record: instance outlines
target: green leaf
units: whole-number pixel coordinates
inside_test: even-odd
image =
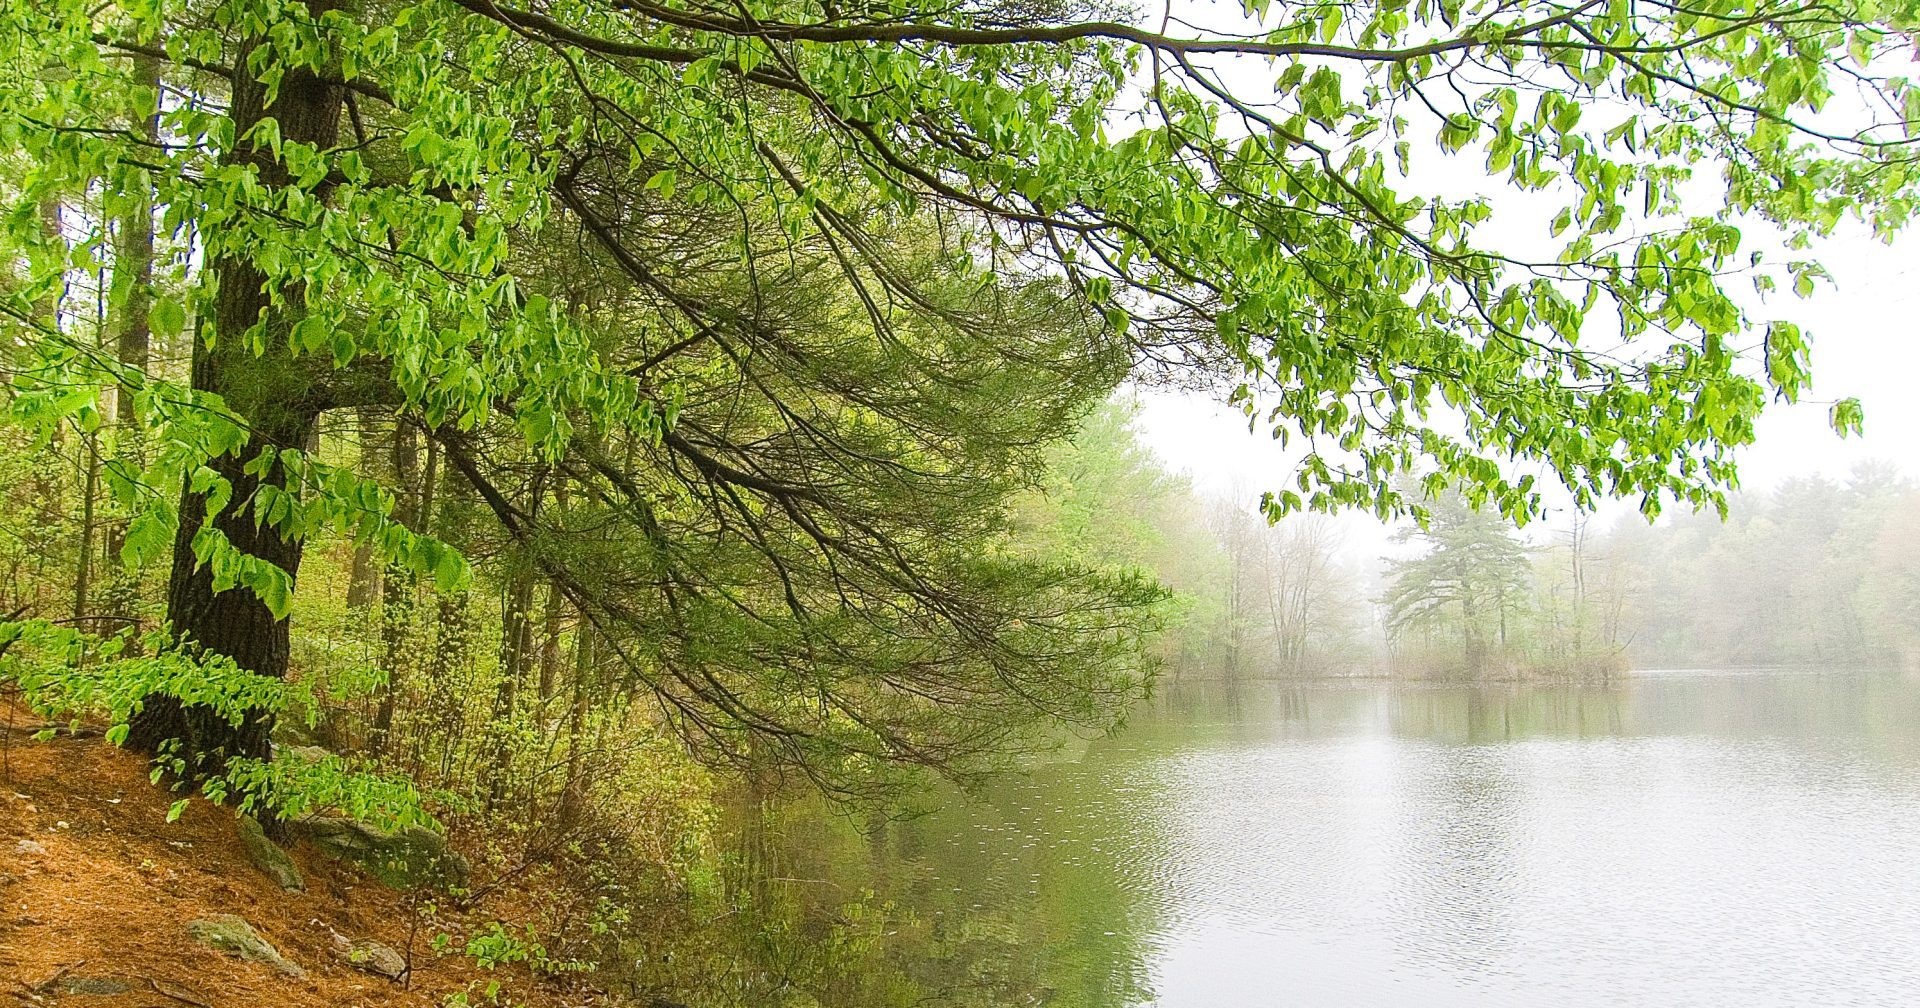
[[[177,300],[167,297],[159,297],[154,300],[149,315],[149,325],[155,335],[164,338],[176,337],[184,328],[186,316],[184,309]]]
[[[1864,409],[1859,399],[1850,397],[1835,402],[1829,410],[1829,422],[1832,429],[1842,437],[1864,435]]]
[[[658,170],[650,176],[644,185],[644,189],[658,192],[663,199],[673,199],[677,178],[677,171],[671,168]]]

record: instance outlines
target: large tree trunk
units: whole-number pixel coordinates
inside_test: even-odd
[[[209,266],[219,291],[213,313],[214,343],[196,342],[192,364],[193,388],[218,394],[248,423],[252,436],[240,454],[213,459],[208,465],[232,486],[231,503],[212,523],[238,549],[296,575],[302,548],[270,524],[257,524],[245,507],[262,481],[284,486],[285,473],[278,465],[260,477],[245,472],[246,463],[263,450],[305,447],[318,415],[325,406],[313,357],[293,358],[286,343],[301,292],[287,289],[281,305],[272,304],[265,276],[245,254],[228,251]],[[286,674],[289,656],[288,626],[245,586],[216,593],[211,572],[197,565],[191,542],[207,514],[207,497],[183,487],[168,598],[168,616],[175,635],[196,648],[228,656],[244,669],[278,679]],[[189,779],[219,773],[231,757],[269,757],[272,712],[258,709],[235,727],[206,708],[154,695],[132,722],[129,744],[153,752],[175,739]],[[329,148],[335,145],[343,104],[342,89],[301,68],[287,67],[273,105],[266,105],[266,87],[247,70],[251,41],[236,54],[230,110],[235,137],[244,136],[263,119],[276,118],[282,138]],[[228,159],[257,166],[264,185],[286,185],[289,177],[268,150],[241,143]],[[248,351],[243,335],[259,320],[266,324],[263,355]],[[306,0],[307,12],[317,19],[337,0]]]

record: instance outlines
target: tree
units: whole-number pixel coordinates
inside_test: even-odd
[[[1775,665],[1798,662],[1822,667],[1891,661],[1911,648],[1914,623],[1899,600],[1908,596],[1905,571],[1912,566],[1901,519],[1911,486],[1882,467],[1864,466],[1842,483],[1820,477],[1788,479],[1767,493],[1745,493],[1732,499],[1728,520],[1676,522],[1649,529],[1624,526],[1611,532],[1608,552],[1633,570],[1638,604],[1623,612],[1624,630],[1638,661],[1665,666]]]
[[[869,358],[830,357],[840,367],[914,356],[899,332],[905,308],[983,336],[1035,318],[1026,293],[1050,286],[1047,309],[1097,321],[1139,358],[1231,358],[1272,426],[1321,443],[1272,508],[1408,507],[1393,478],[1421,462],[1518,518],[1540,510],[1532,477],[1508,478],[1502,457],[1543,464],[1585,505],[1603,494],[1717,503],[1769,394],[1791,399],[1804,387],[1806,340],[1795,325],[1749,318],[1718,279],[1746,248],[1736,221],[1759,216],[1804,239],[1853,214],[1890,234],[1913,209],[1912,133],[1920,91],[1887,74],[1914,28],[1911,9],[1865,4],[1529,4],[1518,7],[1253,5],[1261,32],[1184,37],[1093,19],[1071,3],[1028,12],[1012,5],[564,0],[532,10],[486,0],[146,0],[105,6],[56,0],[0,10],[0,156],[35,165],[6,195],[16,210],[68,193],[100,191],[105,221],[151,202],[205,263],[189,303],[155,297],[153,329],[199,328],[189,380],[140,373],[88,352],[36,307],[84,242],[49,242],[27,212],[9,214],[5,242],[29,278],[6,294],[15,419],[44,431],[90,410],[91,390],[138,383],[134,412],[168,450],[138,473],[110,466],[114,495],[143,510],[125,539],[135,561],[172,546],[168,611],[175,634],[271,679],[286,671],[288,604],[306,537],[333,525],[450,584],[465,576],[459,557],[391,517],[391,496],[304,451],[319,412],[377,406],[419,421],[518,543],[540,536],[513,498],[492,494],[475,433],[511,429],[533,461],[615,480],[609,447],[680,474],[751,541],[763,513],[796,525],[812,551],[925,601],[957,628],[980,614],[940,606],[925,580],[901,573],[904,539],[870,534],[868,513],[820,504],[829,488],[798,469],[815,415],[780,411],[822,387],[847,408],[910,413],[797,356],[805,341],[768,338],[768,285],[830,282],[860,306]],[[1488,174],[1564,203],[1552,223],[1565,248],[1542,259],[1476,241],[1491,204],[1420,193],[1409,151],[1428,136],[1445,151],[1484,154]],[[749,364],[768,355],[793,378],[749,427],[682,423],[686,351],[695,362],[764,383]],[[569,315],[554,255],[582,250],[655,311],[613,354],[605,326]],[[139,742],[180,739],[197,764],[263,749],[265,717],[226,726],[159,696],[140,715]],[[170,100],[157,144],[127,126],[114,97],[137,85],[130,54],[160,58]],[[975,368],[1031,360],[1017,343],[986,355],[948,345],[920,391],[993,387]],[[1725,206],[1690,215],[1678,187],[1699,163],[1722,168]],[[903,269],[879,239],[912,222],[940,238]],[[1021,410],[991,435],[1008,450],[1068,413]],[[1224,82],[1233,58],[1264,64],[1276,85],[1240,95]],[[1818,267],[1793,261],[1758,277],[1810,287]],[[702,266],[720,264],[751,296],[717,297]],[[554,565],[543,569],[586,611],[592,588]],[[960,290],[998,290],[1011,300],[968,314]],[[1842,79],[1865,95],[1860,106],[1821,112]],[[855,466],[843,429],[824,459]],[[695,236],[720,253],[711,261],[667,234]],[[732,706],[690,670],[682,686]],[[902,490],[932,491],[892,459]],[[1858,426],[1857,404],[1841,403],[1835,424]],[[1761,361],[1737,351],[1764,329]]]
[[[1230,680],[1242,675],[1247,643],[1261,609],[1262,594],[1255,580],[1263,570],[1266,524],[1246,504],[1246,493],[1236,493],[1210,502],[1208,525],[1223,554],[1226,568],[1223,587],[1223,610],[1220,625],[1222,635],[1224,672]]]
[[[1158,649],[1175,673],[1214,662],[1226,580],[1225,557],[1200,518],[1206,509],[1186,479],[1170,474],[1135,434],[1139,401],[1125,396],[1112,399],[1083,418],[1070,438],[1059,441],[1047,452],[1041,485],[1018,499],[1013,517],[1021,550],[1037,557],[1147,576],[1172,593],[1161,613],[1162,641]]]
[[[1267,536],[1264,581],[1266,610],[1279,669],[1296,675],[1306,671],[1309,659],[1327,656],[1328,648],[1348,636],[1355,602],[1337,556],[1340,536],[1327,517],[1304,516],[1273,527]]]
[[[1505,658],[1511,617],[1526,606],[1532,592],[1532,572],[1525,545],[1517,540],[1510,524],[1497,515],[1475,509],[1455,493],[1434,502],[1428,522],[1397,534],[1400,541],[1419,540],[1428,547],[1423,556],[1389,562],[1389,586],[1384,597],[1389,631],[1397,636],[1416,630],[1462,643],[1469,673],[1488,671],[1491,645],[1497,644]]]
[[[1207,522],[1226,563],[1222,588],[1224,612],[1217,627],[1227,676],[1234,679],[1250,670],[1263,673],[1300,674],[1311,656],[1325,657],[1326,648],[1342,637],[1354,600],[1345,596],[1343,579],[1337,570],[1337,533],[1323,516],[1299,515],[1271,524],[1261,520],[1259,509],[1250,506],[1251,493],[1244,487],[1238,487],[1211,502]]]

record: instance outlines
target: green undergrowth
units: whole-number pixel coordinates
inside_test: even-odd
[[[85,722],[105,723],[104,738],[114,746],[126,745],[132,721],[152,698],[166,696],[202,709],[236,727],[250,717],[282,717],[315,707],[304,685],[251,673],[222,655],[184,650],[162,630],[135,637],[126,634],[101,636],[40,619],[0,622],[0,682],[12,686],[26,707],[49,722],[42,738],[77,729]],[[176,752],[166,748],[154,756],[152,774],[156,784],[171,774],[178,789],[195,788],[202,796],[245,813],[291,819],[326,813],[344,815],[389,832],[413,827],[440,828],[419,788],[403,777],[364,769],[333,753],[317,758],[277,751],[271,759],[239,756],[228,758],[218,771],[189,778],[186,761]],[[174,819],[185,809],[185,796],[169,812]]]

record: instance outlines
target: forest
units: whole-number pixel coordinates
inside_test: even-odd
[[[868,896],[793,885],[776,833],[858,848],[946,794],[988,787],[1042,756],[1109,736],[1164,683],[1327,677],[1608,681],[1631,668],[1920,661],[1916,487],[1887,468],[1744,491],[1735,464],[1763,408],[1808,396],[1814,333],[1792,306],[1829,279],[1810,250],[1841,228],[1892,240],[1920,199],[1920,85],[1906,76],[1920,16],[1909,2],[1253,2],[1162,12],[1088,0],[0,0],[0,693],[7,744],[29,754],[126,750],[174,821],[237,823],[263,872],[293,851],[342,849],[406,895],[395,1003],[764,1005],[1073,1004],[1071,976],[967,987],[967,934],[916,930],[919,954],[953,973],[908,968],[883,938],[905,919]],[[1294,451],[1297,464],[1231,494],[1202,494],[1136,431],[1141,390],[1213,398]],[[1389,556],[1354,558],[1331,515],[1367,513],[1399,530]],[[417,983],[415,960],[461,958],[499,976]],[[1825,402],[1835,433],[1863,430],[1860,401]]]

